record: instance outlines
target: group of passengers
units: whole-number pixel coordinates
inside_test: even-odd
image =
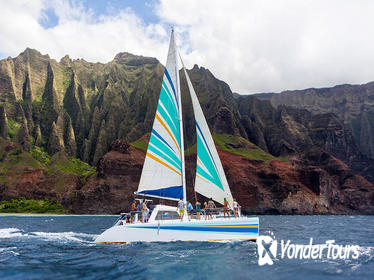
[[[148,221],[149,217],[149,213],[150,213],[149,209],[146,204],[146,201],[140,201],[138,204],[136,200],[131,204],[130,221],[130,223],[134,223],[134,221],[135,215],[141,213],[141,222],[145,223]]]
[[[211,197],[208,202],[204,202],[203,209],[201,203],[197,200],[195,204],[195,210],[192,204],[188,201],[185,203],[181,197],[178,203],[178,211],[182,222],[185,214],[185,210],[187,210],[187,214],[190,221],[193,217],[193,214],[196,213],[196,220],[200,220],[202,214],[205,218],[205,220],[209,220],[213,219],[213,213],[216,209],[216,205]],[[146,223],[149,218],[150,211],[146,204],[146,201],[140,200],[139,204],[135,199],[131,205],[131,209],[129,217],[126,219],[128,223],[134,223],[135,215],[141,214],[141,222]],[[225,197],[223,207],[224,217],[230,218],[230,211],[231,207],[230,204]],[[234,213],[234,217],[237,218],[238,216],[240,206],[234,198],[232,208]]]
[[[213,219],[213,212],[216,208],[216,206],[212,198],[210,198],[208,202],[204,202],[204,208],[202,209],[201,203],[197,200],[196,199],[195,207],[196,207],[194,212],[194,207],[192,206],[191,202],[187,201],[186,203],[180,198],[178,202],[178,209],[181,221],[183,221],[185,210],[187,210],[188,217],[191,221],[193,215],[195,211],[196,213],[196,219],[199,220],[201,219],[201,214],[203,214],[206,220],[210,219],[209,220]],[[224,213],[224,217],[228,216],[229,219],[230,217],[230,205],[226,198],[224,198],[224,208],[223,206]],[[234,217],[237,218],[238,216],[240,206],[241,207],[236,200],[234,198],[232,208],[234,213]]]

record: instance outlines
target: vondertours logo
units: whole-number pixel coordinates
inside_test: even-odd
[[[313,238],[310,238],[309,244],[294,244],[289,240],[286,241],[282,240],[279,243],[274,237],[268,236],[259,236],[256,241],[258,249],[258,265],[262,266],[265,265],[272,265],[276,261],[287,258],[290,259],[335,259],[358,259],[359,255],[359,245],[340,245],[335,243],[335,240],[329,240],[322,244],[313,244]]]

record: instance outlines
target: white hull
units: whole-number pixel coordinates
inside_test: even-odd
[[[243,217],[239,218],[216,218],[212,220],[194,220],[182,222],[179,220],[156,221],[145,223],[140,223],[119,225],[118,223],[101,234],[95,241],[98,243],[119,243],[142,242],[155,242],[184,241],[222,241],[245,240],[257,240],[259,229],[259,221],[258,217]]]

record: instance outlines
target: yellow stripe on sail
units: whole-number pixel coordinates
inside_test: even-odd
[[[203,177],[196,173],[196,176],[208,183],[211,184],[212,184],[218,187],[217,184],[216,184],[209,180],[208,182],[208,179],[203,178]]]
[[[199,162],[201,166],[205,166],[202,162],[198,156],[197,159],[198,163]]]
[[[207,182],[207,183],[212,183],[212,182],[209,181],[207,180],[198,174],[196,173],[196,176],[202,179],[202,180],[204,180],[205,182]],[[213,183],[214,184],[214,183]]]
[[[158,114],[157,112],[155,117],[157,118],[157,119],[165,129],[168,133],[174,142],[179,151],[180,154],[181,152],[179,146],[177,143],[177,142],[170,131],[165,124],[161,119]]]
[[[181,173],[176,170],[167,164],[161,161],[161,160],[149,153],[145,154],[154,160],[158,162],[168,168],[175,172],[181,176]]]

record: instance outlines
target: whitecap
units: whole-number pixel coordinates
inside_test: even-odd
[[[23,231],[17,228],[4,228],[0,229],[0,238],[9,238],[23,236],[25,235]]]
[[[358,246],[358,249],[360,256],[363,255],[369,256],[373,256],[374,254],[374,247],[367,246],[367,247],[362,246]]]
[[[8,247],[4,248],[0,248],[0,254],[1,252],[5,252],[15,249],[17,249],[17,247]]]
[[[70,232],[31,232],[30,235],[36,236],[45,239],[60,240],[64,241],[64,240],[68,241],[83,242],[92,242],[97,235],[93,234],[82,233]],[[81,239],[86,238],[90,240]]]
[[[17,228],[2,228],[0,231],[0,238],[12,238],[16,237],[33,238],[50,239],[55,240],[81,242],[86,242],[91,243],[97,236],[96,234],[92,234],[73,232],[31,232],[27,233]]]

